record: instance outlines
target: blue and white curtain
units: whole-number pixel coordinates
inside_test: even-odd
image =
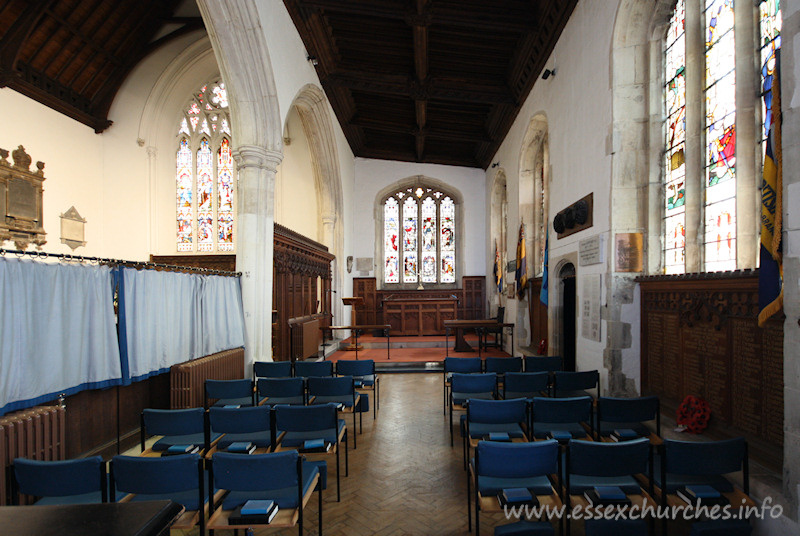
[[[121,364],[114,315],[111,267],[62,264],[48,264],[31,260],[0,257],[0,415],[57,398],[61,392],[68,395],[86,389],[101,388],[119,384],[121,380]]]

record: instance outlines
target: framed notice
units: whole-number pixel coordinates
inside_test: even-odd
[[[643,237],[642,233],[617,233],[615,236],[615,272],[643,272]]]

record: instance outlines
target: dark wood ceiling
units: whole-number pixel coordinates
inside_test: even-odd
[[[200,17],[176,17],[175,13],[179,0],[0,0],[0,87],[10,87],[101,132],[109,126],[108,111],[119,88],[136,64],[148,54],[171,39],[203,26]]]
[[[316,67],[317,73],[352,149],[358,157],[445,164],[487,168],[543,68],[578,0],[283,0]]]

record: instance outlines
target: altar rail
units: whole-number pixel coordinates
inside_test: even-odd
[[[170,370],[170,408],[176,409],[204,406],[204,383],[206,379],[228,380],[244,378],[244,348],[235,348],[213,354],[190,361],[172,366]]]
[[[782,466],[784,401],[783,396],[783,315],[777,315],[762,328],[757,327],[758,301],[758,271],[640,277],[636,280],[641,284],[641,377],[643,394],[655,394],[662,398],[662,408],[674,411],[686,395],[700,396],[709,402],[712,412],[710,434],[721,437],[743,435],[749,440],[751,455],[773,468]]]

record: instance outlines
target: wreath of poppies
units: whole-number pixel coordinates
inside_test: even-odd
[[[685,426],[687,431],[695,434],[700,433],[707,428],[711,413],[710,407],[707,401],[699,397],[688,395],[680,405],[677,411],[677,424]]]

